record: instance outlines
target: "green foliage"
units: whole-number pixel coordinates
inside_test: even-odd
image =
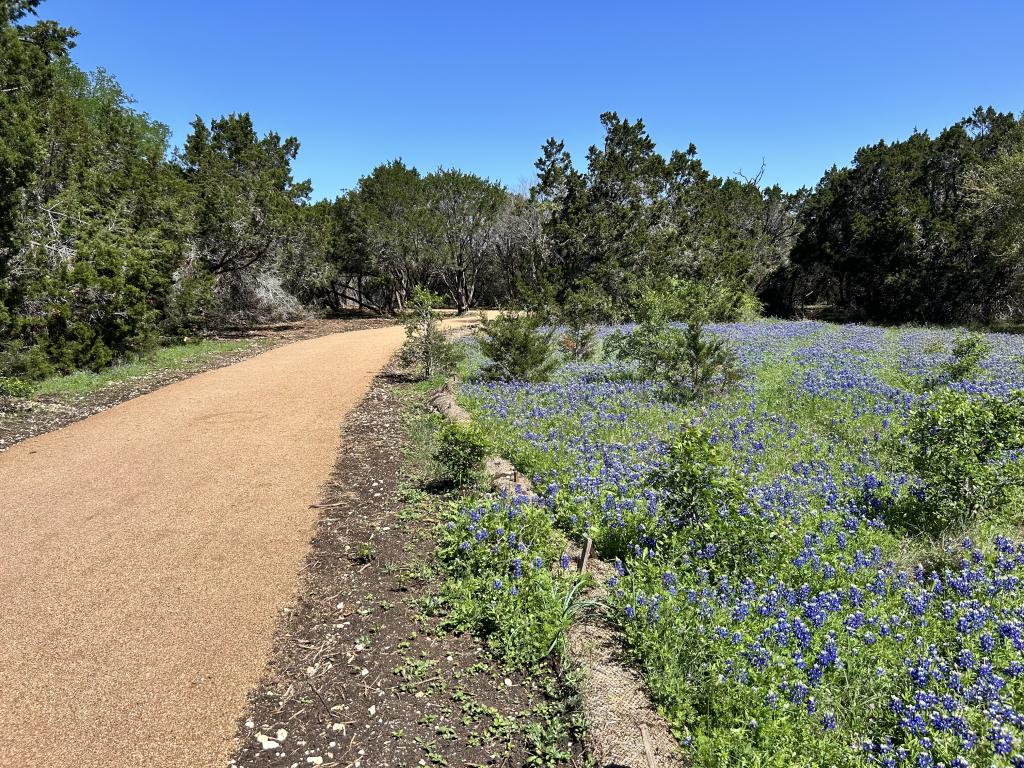
[[[28,396],[31,392],[31,386],[23,380],[4,376],[0,376],[0,397],[6,397],[23,398]]]
[[[671,279],[684,279],[691,287],[690,304],[702,305],[708,319],[732,319],[755,308],[753,297],[784,264],[796,231],[794,206],[799,197],[785,194],[778,187],[760,189],[760,174],[750,179],[720,179],[704,170],[693,145],[665,156],[658,152],[642,120],[628,121],[611,112],[600,115],[605,131],[604,143],[589,150],[586,170],[577,169],[563,142],[549,139],[535,165],[539,174],[531,195],[544,212],[544,243],[548,251],[548,274],[561,296],[585,283],[594,283],[607,295],[612,316],[632,319],[631,309],[641,285],[660,285]]]
[[[216,283],[216,276],[201,265],[189,265],[181,270],[170,294],[165,309],[164,326],[178,333],[197,332],[214,324],[210,317],[217,312]]]
[[[761,305],[752,294],[741,287],[711,280],[678,279],[673,277],[661,281],[657,285],[643,288],[628,310],[629,317],[641,322],[659,319],[670,321],[728,322],[754,319],[760,315]]]
[[[487,451],[487,442],[484,435],[476,425],[449,422],[442,426],[438,435],[438,445],[434,458],[442,469],[444,478],[458,487],[469,485],[479,472]]]
[[[493,302],[516,283],[515,266],[536,241],[536,234],[530,227],[532,212],[497,183],[458,170],[441,168],[425,176],[399,159],[378,166],[360,180],[358,188],[332,203],[331,232],[321,246],[322,256],[307,259],[315,280],[328,279],[319,290],[330,304],[343,294],[346,299],[386,313],[398,313],[416,285],[429,285],[446,294],[460,314],[483,300]]]
[[[489,360],[482,370],[485,377],[494,380],[518,380],[537,382],[548,380],[559,364],[553,341],[556,332],[554,328],[544,328],[544,319],[535,313],[517,313],[505,311],[493,318],[483,320],[477,335],[481,351]]]
[[[296,230],[300,220],[298,205],[306,202],[311,191],[310,181],[295,182],[291,173],[291,163],[297,156],[300,142],[294,137],[283,139],[273,131],[262,137],[256,133],[249,113],[242,113],[214,119],[208,125],[197,117],[178,157],[183,177],[187,181],[194,226],[193,235],[203,262],[213,274],[235,272],[266,264],[296,245]]]
[[[587,361],[594,358],[598,350],[596,321],[603,318],[607,299],[599,290],[592,286],[588,289],[572,292],[563,301],[554,314],[563,330],[559,338],[559,344],[568,359],[575,362]]]
[[[580,595],[581,579],[556,567],[566,541],[553,527],[545,508],[518,500],[479,503],[471,517],[452,509],[450,525],[443,527],[437,555],[451,577],[444,584],[442,595],[449,610],[447,624],[457,629],[475,631],[483,636],[492,652],[508,666],[531,666],[557,650],[571,621],[584,604]],[[486,541],[473,545],[480,530],[488,532],[500,545],[501,531],[509,531],[523,547],[489,546]]]
[[[425,192],[434,235],[435,264],[446,289],[454,301],[458,314],[462,314],[477,303],[478,277],[485,271],[492,254],[490,244],[493,227],[508,195],[503,187],[474,175],[453,169],[440,169],[424,178]]]
[[[19,379],[29,382],[41,379],[54,374],[54,368],[43,346],[39,345],[27,347],[23,340],[15,339],[5,343],[0,343],[0,376]]]
[[[663,490],[666,504],[675,513],[677,521],[683,524],[693,524],[707,519],[723,508],[735,508],[743,501],[743,494],[740,484],[726,472],[727,462],[721,449],[713,443],[708,430],[690,426],[681,430],[669,447],[664,465],[656,472],[652,479],[654,486]]]
[[[669,559],[688,551],[688,542],[699,541],[702,547],[714,546],[716,554],[711,567],[716,569],[737,570],[750,566],[751,562],[770,554],[770,547],[774,537],[769,527],[747,503],[743,486],[731,468],[730,459],[722,448],[714,443],[710,431],[689,425],[678,433],[670,445],[664,463],[651,478],[652,486],[663,490],[666,508],[672,518],[666,522],[666,533],[660,536],[660,548],[667,552]]]
[[[156,339],[180,246],[175,241],[180,222],[173,173],[166,162],[167,128],[132,109],[132,102],[114,79],[101,70],[88,75],[63,58],[51,63],[49,97],[39,104],[41,119],[38,128],[45,156],[35,175],[21,222],[31,238],[18,249],[7,273],[5,299],[11,311],[2,329],[13,344],[35,359],[14,364],[24,376],[38,378],[56,371],[95,370],[151,347]]]
[[[960,532],[982,517],[999,515],[1024,480],[1024,470],[1018,461],[1004,461],[1008,452],[1024,450],[1024,393],[1015,393],[1005,400],[989,395],[971,395],[941,388],[915,408],[904,428],[895,434],[889,447],[895,463],[920,480],[923,485],[908,492],[887,510],[890,522],[907,530],[935,535]]]
[[[690,321],[684,331],[665,322],[662,306],[652,307],[649,317],[629,334],[616,333],[605,339],[605,353],[634,366],[634,372],[638,379],[663,382],[668,398],[686,402],[703,400],[714,395],[721,395],[735,386],[741,375],[735,353],[725,340],[706,333],[699,323]]]
[[[417,285],[413,291],[412,296],[406,306],[405,326],[407,339],[401,350],[401,359],[404,364],[417,367],[422,377],[428,379],[438,375],[451,375],[464,356],[461,348],[448,339],[441,327],[441,315],[433,309],[441,303],[441,297]]]
[[[981,334],[975,333],[957,334],[954,340],[950,357],[939,366],[935,376],[928,383],[929,388],[944,384],[971,379],[981,372],[981,365],[988,356],[991,350],[991,343]]]
[[[760,316],[762,308],[758,299],[748,290],[738,285],[711,281],[684,280],[669,282],[678,295],[677,301],[679,305],[676,317],[680,319],[699,318],[707,322],[726,322],[751,320]]]
[[[799,213],[803,229],[791,253],[796,270],[791,285],[792,295],[835,305],[852,315],[878,321],[976,322],[986,324],[1020,316],[1024,308],[1024,273],[1020,268],[1023,243],[1019,221],[1020,168],[1016,159],[1024,150],[1024,118],[979,107],[973,114],[933,137],[921,131],[892,144],[884,141],[858,149],[850,166],[827,171]],[[791,308],[799,311],[803,298],[794,301]]]
[[[5,277],[8,248],[16,244],[19,225],[19,216],[24,203],[24,194],[31,182],[42,152],[39,136],[39,106],[49,95],[53,83],[54,61],[65,57],[76,33],[73,29],[60,27],[55,21],[41,20],[26,25],[25,20],[35,15],[41,0],[8,0],[0,4],[0,279]],[[0,290],[0,306],[5,299]]]

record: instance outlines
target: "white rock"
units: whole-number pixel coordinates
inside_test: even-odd
[[[279,743],[275,741],[269,739],[261,743],[263,750],[267,750],[279,748]]]
[[[276,735],[276,739],[280,742],[285,741],[288,735],[288,731],[282,728],[277,730]]]
[[[311,756],[306,758],[306,762],[315,765],[321,765],[323,762],[323,758],[319,756]]]

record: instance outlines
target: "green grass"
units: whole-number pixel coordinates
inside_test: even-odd
[[[259,345],[263,346],[266,342],[249,340],[242,341],[231,340],[227,341],[205,341],[161,347],[133,361],[114,366],[99,372],[81,371],[66,375],[50,377],[32,384],[30,397],[49,396],[82,396],[98,391],[111,384],[159,372],[182,370],[215,356],[229,353]]]

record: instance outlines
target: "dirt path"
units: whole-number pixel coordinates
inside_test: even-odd
[[[231,750],[236,718],[246,705],[246,695],[262,671],[280,609],[290,602],[317,512],[310,508],[337,457],[340,419],[364,396],[374,376],[403,341],[403,329],[394,327],[332,335],[277,348],[258,357],[170,385],[60,430],[24,442],[0,455],[0,766],[224,766]]]

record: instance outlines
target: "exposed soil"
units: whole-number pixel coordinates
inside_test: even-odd
[[[322,514],[306,561],[300,600],[282,619],[267,674],[251,698],[249,713],[240,720],[234,767],[314,765],[379,768],[403,766],[520,766],[526,763],[530,733],[551,724],[547,697],[534,678],[505,674],[472,637],[453,635],[437,628],[437,620],[424,614],[440,578],[430,567],[438,502],[415,488],[424,478],[410,479],[403,469],[407,427],[402,418],[403,398],[391,377],[382,375],[344,424],[343,450],[322,503]]]
[[[395,319],[354,314],[342,318],[305,320],[224,332],[207,338],[217,340],[252,340],[251,346],[233,351],[213,354],[191,362],[182,368],[158,370],[143,376],[112,383],[97,391],[82,395],[49,395],[30,400],[18,400],[0,397],[0,452],[25,439],[52,431],[169,384],[206,371],[234,364],[279,345],[340,332],[376,328],[395,324]]]

